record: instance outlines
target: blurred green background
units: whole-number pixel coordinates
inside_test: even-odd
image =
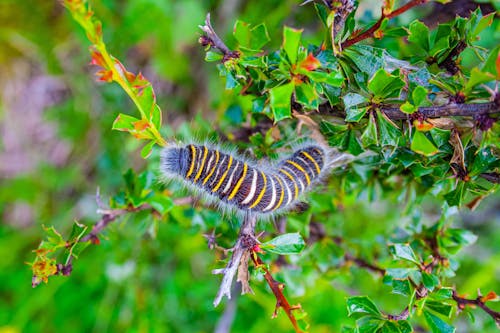
[[[283,312],[275,319],[270,320],[276,301],[260,276],[255,276],[252,285],[255,295],[238,296],[215,309],[212,304],[221,277],[211,275],[211,270],[222,266],[217,254],[209,250],[202,234],[216,227],[224,245],[230,246],[237,233],[236,224],[223,220],[219,214],[199,205],[195,208],[175,208],[165,220],[155,223],[142,214],[131,215],[112,224],[99,245],[88,250],[77,260],[71,277],[56,277],[32,290],[29,263],[43,234],[41,225],[52,225],[67,235],[74,220],[87,224],[97,221],[95,194],[98,186],[105,201],[123,188],[122,174],[128,169],[156,171],[158,152],[147,162],[140,158],[138,142],[125,133],[110,131],[112,123],[118,112],[134,114],[133,106],[118,86],[94,82],[85,35],[61,5],[53,1],[19,1],[3,0],[0,6],[0,332],[226,332],[217,328],[223,317],[235,315],[231,332],[291,332],[291,326]],[[201,1],[106,0],[91,2],[94,10],[103,23],[108,49],[133,72],[141,71],[152,82],[164,113],[164,136],[203,136],[214,128],[229,133],[245,121],[239,101],[224,90],[224,82],[213,65],[204,62],[204,52],[197,42],[206,13],[211,12],[215,29],[231,43],[232,25],[237,18],[251,23],[266,22],[274,49],[280,45],[283,24],[305,28],[306,40],[318,42],[323,37],[314,10],[311,6],[299,7],[299,1]],[[378,276],[358,268],[342,266],[334,243],[316,243],[299,256],[291,258],[292,266],[277,273],[279,279],[287,283],[287,293],[292,303],[301,303],[307,313],[313,332],[340,332],[342,325],[354,323],[347,315],[345,296],[367,294],[388,312],[400,312],[406,300],[389,294],[390,288],[382,284]],[[397,228],[411,222],[393,200],[370,202],[346,197],[341,210],[327,194],[314,194],[311,202],[330,202],[331,214],[322,219],[331,234],[340,234],[356,254],[372,259],[365,248],[386,251],[384,237],[392,236]],[[456,255],[461,267],[451,283],[456,284],[460,292],[475,298],[477,288],[500,291],[500,205],[498,195],[483,202],[476,212],[460,214],[453,225],[469,228],[480,237],[476,244]],[[460,331],[496,332],[493,320],[477,310],[476,324],[468,324],[465,315],[456,322]],[[308,214],[290,216],[288,230],[304,232],[315,211],[314,204]],[[364,19],[377,18],[379,5],[362,1]],[[400,18],[403,24],[416,17],[427,17],[433,8],[426,6]],[[498,25],[488,30],[485,44],[498,42]],[[435,222],[436,207],[431,203],[424,209],[428,223]],[[271,223],[261,227],[275,233],[276,225]],[[322,269],[320,262],[328,262],[328,269]]]

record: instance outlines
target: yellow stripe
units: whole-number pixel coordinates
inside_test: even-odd
[[[278,204],[271,210],[275,210],[278,209],[281,205],[283,201],[284,197],[284,193],[285,189],[284,190],[283,184],[279,176],[276,176],[276,178],[278,181],[280,185],[281,191],[280,198]]]
[[[306,179],[307,183],[307,185],[310,185],[310,180],[309,176],[305,170],[298,164],[290,160],[287,160],[286,162],[292,165],[303,173]]]
[[[315,160],[313,159],[311,155],[304,151],[300,152],[307,158],[311,161],[312,161],[317,171],[318,175],[320,174],[320,170],[319,166]]]
[[[294,184],[295,194],[294,198],[295,200],[298,196],[298,188],[297,184],[294,179],[292,175],[285,170],[282,169],[278,170],[287,176],[288,176],[293,183]]]
[[[212,191],[212,192],[216,192],[222,184],[228,173],[232,164],[233,159],[232,156],[229,156],[229,158],[228,165],[226,170],[221,177],[220,181],[219,182],[216,186]]]
[[[261,200],[263,196],[265,191],[266,191],[267,183],[267,179],[265,175],[261,170],[260,172],[263,177],[264,183],[264,185],[261,191],[256,200],[249,208],[252,208],[256,206]]]
[[[195,145],[190,145],[191,155],[191,163],[190,168],[187,174],[186,173],[186,178],[189,178],[192,173],[194,169],[195,162],[196,156],[196,150],[194,146]]]
[[[215,171],[218,166],[219,156],[219,151],[217,150],[215,150],[216,158],[216,160],[212,169],[209,173],[204,179],[202,184],[205,185],[206,183],[210,178]]]
[[[201,174],[205,164],[208,153],[208,150],[206,146],[203,147],[204,151],[203,158],[201,162],[201,165],[196,175],[194,180],[192,181],[196,182],[199,178]]]
[[[243,174],[241,178],[239,179],[229,197],[228,196],[228,200],[229,200],[233,199],[240,187],[243,181],[246,176],[247,171],[248,167],[246,163],[243,163]]]

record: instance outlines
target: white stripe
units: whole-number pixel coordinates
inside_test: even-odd
[[[231,173],[230,177],[223,191],[222,192],[223,194],[227,192],[230,189],[233,178],[233,177],[235,173],[238,168],[239,164],[239,161],[235,161],[237,162],[232,172]]]
[[[294,179],[297,179],[300,185],[300,189],[299,192],[300,192],[304,191],[305,187],[304,184],[300,178],[300,176],[294,171],[293,171],[291,167],[288,167],[288,165],[285,165],[281,168],[286,168],[288,172],[292,174],[293,175],[295,175]]]
[[[215,152],[212,151],[211,153],[212,153],[210,158],[207,164],[206,169],[206,173],[208,174],[210,170],[212,163],[215,157]]]
[[[255,169],[251,169],[253,170],[253,176],[252,180],[251,189],[249,193],[246,198],[242,201],[242,204],[248,204],[253,198],[255,196],[257,184],[257,172]]]
[[[216,166],[217,170],[215,173],[215,175],[212,175],[213,180],[212,180],[209,185],[211,188],[213,184],[214,185],[215,182],[219,180],[219,173],[223,170],[221,170],[225,160],[227,156],[228,155],[224,155],[223,159],[222,160],[219,164],[219,166]]]
[[[270,176],[270,178],[272,185],[271,184],[272,190],[272,195],[271,200],[268,206],[263,209],[263,211],[265,211],[269,210],[273,207],[276,200],[276,189],[274,181],[273,176]]]
[[[283,185],[286,189],[287,193],[287,197],[288,197],[286,205],[284,205],[284,206],[288,205],[291,201],[292,200],[292,196],[290,188],[289,189],[287,181],[284,178],[279,175],[276,176],[278,177],[283,181]]]
[[[316,172],[313,168],[310,163],[309,163],[301,157],[299,156],[295,157],[300,160],[306,165],[308,170],[306,170],[311,172],[308,172],[308,174],[311,179],[315,177],[316,176]],[[309,162],[311,162],[310,160]],[[312,174],[312,178],[311,176]]]

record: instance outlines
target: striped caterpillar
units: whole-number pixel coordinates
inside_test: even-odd
[[[169,146],[162,151],[161,158],[161,170],[166,179],[178,179],[188,188],[206,198],[209,202],[214,203],[224,210],[252,214],[258,217],[264,217],[290,210],[298,203],[299,196],[308,191],[324,176],[332,161],[330,151],[317,144],[312,144],[299,148],[289,157],[284,159],[274,166],[264,163],[256,163],[232,152],[225,152],[218,148],[208,145],[189,144],[184,146]]]

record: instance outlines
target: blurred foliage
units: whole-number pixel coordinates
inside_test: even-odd
[[[302,214],[292,213],[287,217],[286,233],[303,235],[307,242],[303,252],[282,258],[270,251],[262,257],[278,280],[286,284],[286,294],[292,303],[301,303],[312,332],[353,331],[350,327],[379,328],[388,331],[408,331],[409,322],[387,320],[386,313],[398,314],[409,304],[417,306],[410,325],[425,331],[463,331],[496,332],[495,322],[481,310],[468,308],[458,316],[449,287],[456,286],[459,293],[475,299],[478,291],[499,291],[500,229],[498,194],[485,198],[473,212],[453,207],[490,193],[496,188],[478,177],[481,172],[498,171],[499,123],[481,137],[466,131],[459,139],[473,182],[456,181],[448,163],[460,145],[449,143],[453,132],[436,126],[398,129],[382,113],[369,111],[370,103],[390,99],[408,113],[442,97],[462,94],[467,102],[488,98],[482,84],[493,87],[500,32],[498,16],[488,25],[478,11],[474,20],[448,18],[437,30],[414,20],[432,16],[432,4],[417,8],[385,23],[384,37],[347,49],[340,61],[329,48],[320,50],[330,18],[323,16],[320,4],[299,7],[296,1],[181,1],[105,1],[92,1],[92,7],[104,24],[103,36],[109,50],[133,73],[142,72],[154,86],[158,103],[164,111],[161,132],[164,138],[226,138],[260,156],[274,156],[294,140],[297,121],[289,119],[292,92],[304,111],[317,108],[323,102],[346,107],[346,119],[319,119],[319,127],[329,144],[356,155],[369,148],[378,154],[358,161],[351,168],[336,169],[323,189],[307,196],[311,207]],[[154,148],[147,164],[140,157],[143,143],[124,133],[110,132],[118,113],[136,115],[136,108],[119,87],[92,81],[87,37],[58,2],[0,2],[1,149],[0,226],[0,332],[116,331],[167,332],[213,332],[227,304],[214,309],[212,303],[220,280],[210,272],[225,265],[223,254],[208,249],[204,235],[216,230],[218,244],[229,248],[237,237],[238,221],[198,204],[191,207],[172,205],[172,198],[187,194],[175,183],[166,187],[157,183],[158,151]],[[102,232],[100,246],[89,246],[77,260],[70,278],[52,277],[50,283],[31,289],[31,272],[26,262],[32,262],[44,227],[49,237],[43,241],[63,255],[68,248],[78,253],[76,245],[87,227],[99,219],[95,194],[97,186],[112,208],[150,204],[159,214],[141,211],[121,217]],[[255,294],[237,297],[232,332],[288,332],[292,329],[284,313],[270,321],[276,300],[256,269],[250,282]],[[197,42],[206,12],[212,12],[213,25],[228,47],[242,51],[243,57],[216,67],[205,63],[203,50]],[[465,74],[458,79],[443,75],[439,65],[459,40],[468,44],[461,56],[461,68]],[[380,6],[361,1],[355,20],[364,27],[378,17]],[[445,260],[435,270],[424,272],[434,252],[429,239],[435,239]],[[259,225],[269,246],[279,233],[278,222]],[[389,67],[411,71],[409,99],[398,98],[407,74]],[[355,263],[354,258],[385,268],[385,276]],[[417,300],[415,284],[423,284],[430,292],[429,296]],[[434,62],[423,73],[411,67],[431,58]],[[207,60],[221,60],[217,53],[208,51]],[[345,35],[353,32],[353,20],[347,22]],[[260,56],[259,49],[274,50],[283,50]],[[498,303],[488,302],[492,309],[500,310]],[[498,10],[498,3],[481,2]],[[269,119],[282,121],[272,128]],[[349,72],[354,62],[360,71]],[[248,93],[238,94],[244,86]]]

